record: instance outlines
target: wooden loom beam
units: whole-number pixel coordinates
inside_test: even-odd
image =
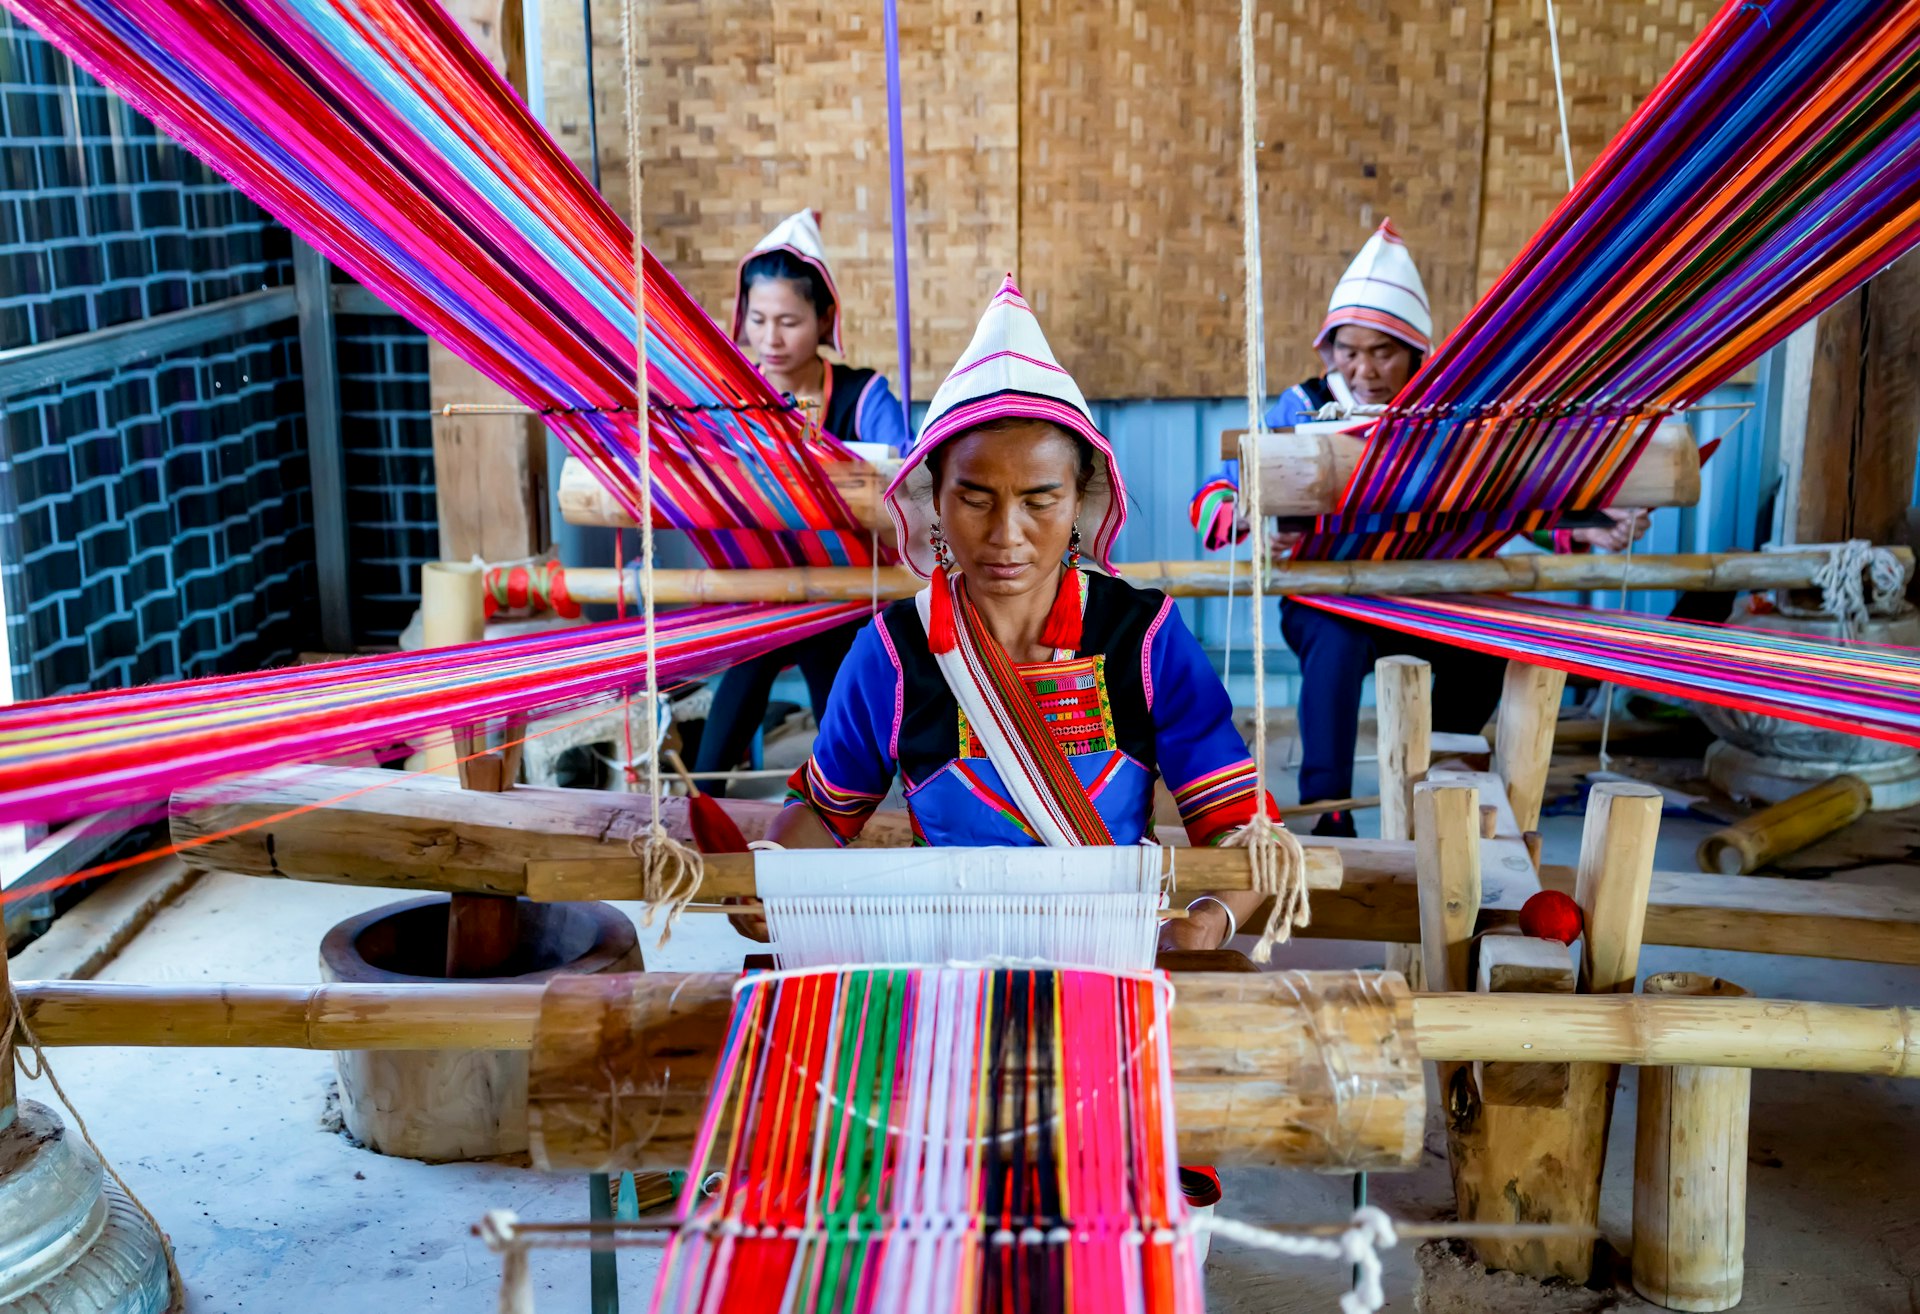
[[[1811,548],[1774,553],[1641,554],[1530,554],[1444,561],[1274,562],[1263,591],[1276,595],[1409,595],[1618,589],[1734,591],[1807,588],[1829,559],[1825,549]],[[882,602],[912,596],[924,583],[904,568],[797,567],[759,570],[655,570],[655,597],[663,604],[789,603],[867,600],[876,588]],[[1120,562],[1121,576],[1138,587],[1157,588],[1175,597],[1215,597],[1248,591],[1247,563],[1210,560]],[[574,567],[565,572],[569,595],[578,602],[610,604],[635,597],[635,585],[610,567]],[[1914,556],[1907,547],[1890,549],[1910,567]]]
[[[1359,463],[1366,444],[1357,427],[1343,433],[1313,425],[1297,429],[1266,432],[1259,437],[1263,514],[1295,518],[1334,512]],[[1700,498],[1700,455],[1688,425],[1668,421],[1655,428],[1638,459],[1628,471],[1612,504],[1622,507],[1645,508],[1694,505]],[[1221,457],[1244,460],[1247,432],[1230,430],[1222,435]]]
[[[300,770],[257,777],[249,798],[196,807],[191,793],[175,797],[172,822],[185,862],[204,870],[429,890],[461,889],[505,894],[525,889],[525,863],[544,854],[619,854],[646,819],[629,796],[524,787],[494,798],[460,790],[447,780],[360,769]],[[1654,872],[1644,932],[1648,943],[1920,965],[1920,891],[1755,877],[1734,881],[1687,872]],[[1420,942],[1413,844],[1308,838],[1309,851],[1338,853],[1343,868],[1340,888],[1312,891],[1313,920],[1302,936],[1411,944]],[[1482,844],[1483,897],[1475,932],[1516,927],[1520,903],[1535,887],[1531,865],[1504,839]],[[722,804],[750,839],[762,835],[778,804],[727,799]],[[907,844],[903,813],[879,813],[863,836],[889,847]],[[1538,883],[1571,894],[1575,884],[1571,867],[1542,867]],[[668,798],[664,818],[677,835],[688,839],[684,799]]]

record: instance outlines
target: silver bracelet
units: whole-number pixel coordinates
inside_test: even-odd
[[[1237,919],[1231,908],[1222,900],[1212,895],[1201,895],[1190,902],[1186,907],[1189,914],[1202,903],[1212,903],[1218,906],[1225,915],[1228,923],[1228,930],[1215,949],[1224,948],[1238,933]]]

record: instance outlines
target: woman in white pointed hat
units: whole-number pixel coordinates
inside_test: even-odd
[[[962,846],[1131,845],[1151,838],[1153,781],[1166,780],[1194,845],[1217,843],[1253,817],[1255,772],[1223,686],[1169,597],[1115,579],[1110,554],[1126,513],[1124,481],[1078,387],[1058,362],[1011,276],[992,300],[968,349],[936,394],[916,445],[886,495],[907,564],[930,584],[918,597],[893,604],[862,629],[836,683],[811,757],[790,781],[791,798],[768,835],[786,846],[823,847],[851,842],[899,779],[919,843]],[[1171,933],[1182,947],[1212,948],[1228,939],[1258,896],[1238,894],[1194,900],[1192,916]]]
[[[1506,663],[1475,652],[1371,626],[1282,598],[1280,612],[1282,633],[1300,665],[1299,724],[1303,750],[1297,785],[1302,803],[1350,798],[1363,685],[1379,656],[1409,654],[1429,663],[1434,673],[1433,729],[1447,733],[1478,734],[1497,705]],[[1372,234],[1337,285],[1314,343],[1329,371],[1284,393],[1265,416],[1269,428],[1289,427],[1315,418],[1330,401],[1343,414],[1355,406],[1385,406],[1405,387],[1431,348],[1432,321],[1424,285],[1402,238],[1388,219]],[[1228,462],[1194,497],[1190,515],[1209,549],[1246,537],[1249,526],[1237,513],[1238,462]],[[1534,535],[1537,545],[1549,551],[1620,550],[1646,530],[1646,512],[1620,511],[1611,527]],[[1353,813],[1342,809],[1323,812],[1312,827],[1315,835],[1354,836]],[[1275,554],[1289,551],[1299,536],[1282,534],[1272,538]]]
[[[774,389],[812,406],[822,428],[843,442],[875,444],[895,455],[908,444],[904,411],[882,374],[823,357],[823,344],[843,353],[839,296],[821,239],[817,213],[803,209],[780,223],[740,261],[732,331]],[[738,767],[765,717],[775,682],[783,670],[797,665],[805,679],[816,718],[823,714],[828,693],[860,625],[841,626],[731,668],[722,676],[695,755],[697,772],[723,772]],[[725,796],[727,783],[721,778],[708,785],[709,793]]]

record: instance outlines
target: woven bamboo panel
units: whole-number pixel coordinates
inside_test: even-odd
[[[1059,351],[1092,397],[1238,395],[1245,391],[1238,29],[1236,0],[1180,0],[1148,6],[1129,0],[1029,0],[1023,9],[1022,279]],[[1486,35],[1483,8],[1401,0],[1282,0],[1261,6],[1258,25],[1263,265],[1269,392],[1276,393],[1318,366],[1309,346],[1339,275],[1372,228],[1391,215],[1407,237],[1444,325],[1460,315],[1472,294]]]
[[[1544,0],[1494,0],[1492,79],[1488,105],[1486,203],[1480,235],[1479,287],[1488,287],[1568,192],[1566,170],[1560,143],[1553,67]],[[1555,0],[1575,172],[1584,172],[1703,28],[1717,7],[1702,0]]]
[[[823,237],[845,305],[847,346],[853,362],[883,368],[898,389],[888,186],[883,39],[878,6],[839,6],[801,0],[651,0],[643,7],[649,64],[641,70],[648,147],[643,206],[647,242],[718,321],[731,323],[734,276],[741,256],[780,220],[803,206],[823,211]],[[915,393],[927,398],[966,342],[991,290],[1015,257],[1016,0],[904,0],[901,8]],[[620,3],[592,0],[601,189],[624,216],[630,212]],[[579,9],[542,5],[547,123],[578,164],[591,167]]]

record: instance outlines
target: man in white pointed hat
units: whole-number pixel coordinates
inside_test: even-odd
[[[1350,798],[1363,685],[1379,656],[1405,654],[1427,661],[1434,672],[1433,729],[1445,733],[1478,734],[1498,703],[1505,663],[1500,659],[1375,627],[1281,599],[1281,631],[1300,664],[1299,724],[1303,751],[1298,780],[1301,803]],[[1268,428],[1288,428],[1326,414],[1331,419],[1361,407],[1386,406],[1407,385],[1431,349],[1433,324],[1424,284],[1401,236],[1388,219],[1371,235],[1338,283],[1313,344],[1329,371],[1287,390],[1265,415]],[[1230,461],[1204,484],[1193,500],[1189,515],[1210,550],[1244,539],[1250,528],[1237,509],[1238,461]],[[1610,511],[1612,527],[1554,531],[1531,536],[1538,547],[1551,551],[1621,550],[1646,531],[1645,511]],[[1353,836],[1356,828],[1350,810],[1322,812],[1312,829],[1315,835]],[[1276,556],[1290,550],[1300,536],[1282,533],[1271,540]]]
[[[1218,677],[1166,594],[1126,585],[1112,576],[1111,551],[1126,514],[1124,484],[1113,453],[1073,378],[1060,366],[1028,305],[1009,276],[931,406],[917,441],[886,495],[906,564],[930,584],[918,597],[892,604],[860,632],[836,682],[809,761],[791,778],[789,804],[768,835],[791,848],[849,844],[898,780],[919,841],[946,846],[1133,845],[1151,837],[1154,780],[1165,779],[1194,846],[1218,843],[1253,818],[1255,770]],[[1211,948],[1230,939],[1258,896],[1199,897],[1175,933],[1182,948]]]
[[[841,306],[814,210],[801,210],[780,223],[742,259],[737,278],[733,333],[774,389],[811,406],[821,428],[844,442],[874,444],[895,455],[908,444],[905,412],[882,374],[823,357],[823,344],[843,354]],[[839,627],[734,666],[720,678],[695,756],[696,772],[727,772],[739,766],[765,719],[776,679],[788,667],[800,668],[816,718],[824,712],[827,696],[859,625]],[[707,791],[721,797],[728,793],[725,779],[712,779]]]

